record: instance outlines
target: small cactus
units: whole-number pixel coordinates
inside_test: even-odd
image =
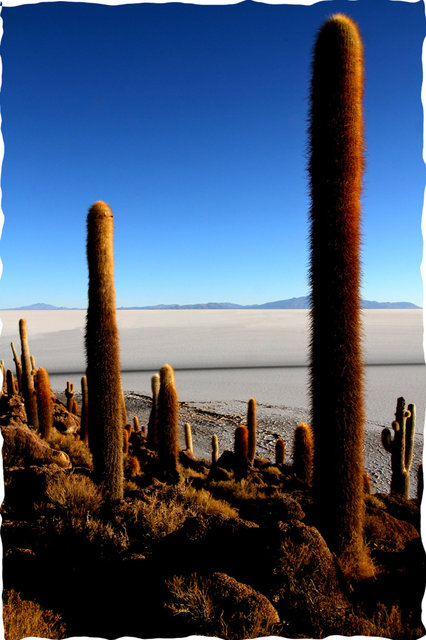
[[[19,328],[21,343],[22,377],[22,388],[27,416],[28,423],[38,430],[39,424],[37,410],[37,404],[34,387],[34,378],[32,374],[32,368],[28,343],[27,329],[26,320],[22,317],[19,321]]]
[[[401,397],[397,401],[397,405],[395,415],[395,419],[392,423],[392,428],[394,432],[394,438],[392,439],[390,430],[386,427],[382,432],[382,443],[384,447],[391,455],[392,476],[391,481],[391,495],[398,495],[408,499],[410,478],[409,474],[412,462],[416,416],[416,408],[414,404],[410,404],[405,410],[405,399]]]
[[[192,455],[193,455],[193,447],[192,434],[191,427],[189,423],[185,423],[184,426],[185,441],[186,451]]]
[[[251,464],[253,464],[256,452],[256,441],[257,419],[257,407],[255,398],[251,398],[248,403],[247,423],[248,433],[248,459]]]
[[[296,476],[310,486],[312,481],[313,461],[313,441],[311,429],[307,424],[302,422],[297,427],[295,431],[293,457],[293,469]]]
[[[2,375],[0,387],[1,394],[6,393],[7,393],[7,388],[6,371],[5,367],[4,362],[5,361],[1,360],[0,365],[1,377]]]
[[[32,369],[32,375],[35,376],[37,372],[37,369],[35,359],[33,355],[31,355],[30,358]]]
[[[235,429],[234,451],[235,455],[240,458],[248,459],[248,430],[246,426],[240,425]]]
[[[123,434],[123,454],[128,454],[129,444],[129,431],[125,428],[124,427]]]
[[[159,457],[165,471],[173,482],[177,477],[178,445],[178,398],[175,386],[174,370],[169,364],[165,364],[160,371],[160,388],[158,398],[158,425],[159,447]]]
[[[22,389],[22,366],[15,348],[14,342],[11,342],[11,346],[13,355],[13,359],[15,363],[16,375],[19,390],[21,391]]]
[[[134,416],[133,420],[133,424],[134,432],[137,433],[141,431],[138,418],[137,416]]]
[[[218,438],[216,434],[215,433],[212,437],[212,465],[216,465],[217,462],[219,457],[219,451]]]
[[[16,382],[12,371],[8,369],[6,373],[7,394],[10,395],[17,395],[18,393],[17,382]]]
[[[67,385],[65,391],[65,395],[67,399],[67,410],[72,413],[72,408],[74,396],[74,386],[71,382],[67,381]]]
[[[158,430],[158,400],[160,388],[160,374],[154,374],[151,379],[152,397],[152,406],[148,424],[148,442],[149,446],[155,449],[158,448],[159,441]]]
[[[48,373],[44,368],[40,367],[37,371],[35,378],[35,385],[39,422],[39,431],[40,435],[44,440],[48,440],[51,436],[53,423],[53,404]]]
[[[286,449],[285,443],[283,439],[282,438],[278,438],[276,442],[275,449],[275,455],[276,465],[280,465],[284,464]]]

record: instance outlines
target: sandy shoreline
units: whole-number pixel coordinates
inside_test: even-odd
[[[246,424],[247,403],[240,401],[198,402],[180,402],[179,421],[181,428],[181,445],[184,449],[183,424],[189,422],[192,428],[194,451],[196,457],[211,459],[211,439],[214,433],[218,436],[220,452],[233,449],[234,430],[240,424]],[[281,436],[286,444],[286,460],[292,462],[293,436],[295,428],[300,421],[309,422],[309,413],[307,409],[258,403],[257,456],[264,458],[274,460],[276,439]],[[390,493],[391,463],[390,455],[384,449],[381,443],[381,427],[367,422],[365,429],[364,445],[365,455],[365,468],[372,482],[374,492]],[[125,396],[129,422],[137,415],[141,425],[147,425],[151,407],[151,397],[132,391],[126,391]],[[413,460],[411,471],[410,497],[415,497],[417,485],[416,472],[423,455],[423,434],[416,433]],[[80,405],[80,394],[76,393],[76,399]],[[60,398],[64,394],[57,394]]]

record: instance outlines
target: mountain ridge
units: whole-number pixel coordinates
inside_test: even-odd
[[[207,310],[258,309],[310,309],[310,296],[303,296],[261,304],[249,305],[240,305],[235,303],[225,302],[213,302],[181,305],[177,304],[164,304],[145,306],[136,306],[118,307],[118,310]],[[409,302],[380,302],[376,301],[362,300],[361,303],[363,309],[421,309],[421,307]],[[4,309],[2,310],[83,310],[83,308],[71,307],[59,307],[44,303],[35,303],[35,304]]]

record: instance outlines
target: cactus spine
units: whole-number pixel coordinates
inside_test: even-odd
[[[150,447],[154,448],[158,448],[159,441],[158,434],[158,402],[160,387],[160,374],[154,374],[151,379],[152,397],[152,406],[149,419],[148,426],[148,443]]]
[[[11,342],[11,347],[13,355],[13,359],[15,363],[16,375],[19,390],[22,390],[22,366],[15,348],[14,342]]]
[[[212,437],[212,465],[216,465],[217,462],[219,457],[219,451],[218,438],[216,434],[215,433]]]
[[[97,481],[103,483],[106,495],[111,501],[123,498],[123,435],[122,392],[119,353],[119,340],[116,319],[116,309],[114,279],[113,238],[113,214],[108,205],[103,202],[97,202],[90,208],[87,219],[87,255],[89,275],[88,305],[86,327],[87,380],[90,392],[89,415],[89,443],[93,456],[94,474]]]
[[[278,438],[276,442],[275,449],[275,456],[276,464],[284,464],[286,449],[284,440],[282,438]]]
[[[184,425],[184,429],[185,441],[186,451],[192,455],[193,455],[193,447],[192,434],[191,427],[189,423],[185,423]]]
[[[38,430],[39,424],[37,410],[37,403],[35,395],[34,380],[32,373],[32,368],[29,348],[28,343],[26,320],[23,318],[19,320],[19,328],[21,344],[22,376],[22,391],[24,399],[28,423]]]
[[[363,164],[363,48],[357,25],[345,15],[337,14],[329,19],[320,30],[315,44],[311,90],[310,161],[309,165],[311,201],[311,325],[310,381],[315,449],[314,472],[314,501],[317,523],[329,546],[343,560],[348,572],[354,575],[371,575],[372,569],[363,541],[364,510],[363,477],[363,434],[364,426],[363,371],[360,334],[360,201]]]
[[[40,436],[47,441],[51,437],[53,422],[53,404],[48,373],[44,368],[40,367],[37,371],[35,378],[35,385],[39,422],[39,430]]]
[[[248,405],[247,421],[248,435],[248,461],[252,464],[254,460],[256,452],[256,441],[257,419],[257,407],[255,398],[250,398]]]
[[[175,386],[174,370],[169,364],[165,364],[160,371],[160,388],[158,398],[158,426],[159,448],[159,456],[167,477],[173,481],[177,479],[178,443],[178,398]]]
[[[409,474],[412,463],[416,417],[416,408],[414,404],[409,404],[407,410],[405,408],[405,399],[401,397],[397,399],[397,405],[395,415],[395,421],[391,424],[394,431],[394,437],[392,441],[390,430],[386,428],[382,432],[382,443],[384,447],[391,455],[392,476],[391,481],[391,495],[399,495],[407,499],[409,494],[410,477]]]
[[[307,484],[310,485],[312,481],[313,455],[313,441],[311,429],[307,424],[302,422],[296,427],[294,438],[293,467],[295,475]]]
[[[88,391],[87,376],[82,376],[81,381],[82,402],[81,411],[80,436],[81,440],[87,445],[89,441],[88,426]]]

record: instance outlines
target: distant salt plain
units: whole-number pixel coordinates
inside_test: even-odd
[[[307,409],[309,405],[308,374],[309,313],[305,310],[119,310],[117,314],[119,330],[123,386],[125,390],[150,395],[150,378],[167,361],[175,367],[178,392],[181,400],[197,402],[209,402],[240,400],[246,401],[253,395],[260,404]],[[418,432],[423,430],[426,400],[426,372],[424,364],[422,310],[367,310],[363,311],[364,357],[366,368],[366,404],[368,425],[389,425],[392,420],[397,396],[403,395],[407,401],[416,403],[418,410]],[[85,369],[84,334],[85,310],[60,311],[0,311],[3,326],[0,338],[0,356],[9,368],[14,369],[9,342],[14,341],[19,351],[18,321],[20,317],[26,317],[31,351],[38,366],[44,366],[49,372],[53,390],[63,390],[67,380],[71,380],[77,389]]]

